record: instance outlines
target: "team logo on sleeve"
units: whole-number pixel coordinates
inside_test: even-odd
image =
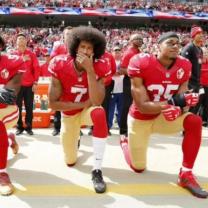
[[[177,79],[182,79],[184,75],[184,73],[185,73],[183,68],[181,68],[177,70]]]
[[[128,66],[128,71],[130,71],[134,73],[134,74],[138,74],[139,75],[141,73],[140,68],[132,67],[133,66]]]
[[[9,75],[9,71],[7,69],[3,69],[1,72],[1,77],[4,79],[8,79]]]

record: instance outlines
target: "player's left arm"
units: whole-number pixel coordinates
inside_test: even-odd
[[[21,81],[22,75],[24,73],[18,73],[16,74],[9,80],[5,86],[6,89],[14,90],[15,95],[17,95],[20,89],[21,85]]]
[[[4,87],[0,89],[0,103],[2,103],[8,105],[13,105],[17,102],[16,101],[17,94],[20,88],[21,80],[21,74],[17,73],[19,74],[14,75],[7,83]]]
[[[187,81],[183,83],[182,83],[179,88],[178,93],[178,94],[187,92],[188,90],[188,81]]]

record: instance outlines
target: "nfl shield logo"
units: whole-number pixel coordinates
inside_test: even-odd
[[[181,68],[177,70],[177,79],[182,79],[184,75],[184,73],[185,73],[183,68]]]
[[[7,69],[3,69],[1,72],[1,77],[4,79],[8,79],[9,77],[9,71]]]
[[[167,72],[166,74],[166,78],[170,78],[170,73]]]

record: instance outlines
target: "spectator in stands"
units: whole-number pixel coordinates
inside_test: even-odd
[[[16,51],[12,52],[16,55],[21,56],[25,60],[26,70],[22,78],[21,87],[17,97],[17,103],[19,110],[19,118],[17,124],[17,128],[16,135],[18,135],[22,134],[24,130],[30,135],[33,135],[32,127],[33,113],[34,94],[37,88],[38,81],[40,72],[40,69],[38,60],[36,56],[31,50],[27,49],[27,42],[26,35],[22,33],[17,34],[16,45]],[[23,126],[22,113],[22,107],[24,101],[25,111],[26,115],[25,116],[25,127]]]

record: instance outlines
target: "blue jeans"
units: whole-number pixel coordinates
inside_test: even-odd
[[[117,116],[116,114],[117,118],[118,126],[120,127],[121,114],[123,106],[123,93],[115,93],[111,95],[111,98],[109,104],[109,111],[108,124],[110,130],[111,126],[112,128],[114,115],[115,112],[115,108],[117,108]]]

